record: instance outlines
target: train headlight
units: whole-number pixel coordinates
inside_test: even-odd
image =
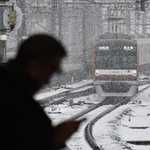
[[[133,70],[133,76],[136,76],[137,72],[137,70]]]
[[[95,70],[95,75],[99,75],[99,70]]]

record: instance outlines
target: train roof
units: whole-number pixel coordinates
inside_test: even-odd
[[[106,39],[104,40],[98,40],[96,43],[96,45],[137,45],[137,41],[136,40],[132,40],[120,39]]]
[[[137,39],[135,40],[139,43],[137,44],[148,44],[149,46],[150,42],[150,38],[142,38],[144,39],[140,38],[142,39]]]
[[[133,39],[132,35],[121,33],[107,33],[102,35],[98,38],[102,40],[109,39],[123,39],[132,40]]]

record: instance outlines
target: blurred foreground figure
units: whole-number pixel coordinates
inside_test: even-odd
[[[33,96],[43,85],[48,83],[51,75],[58,70],[61,60],[66,54],[65,50],[59,42],[52,37],[47,35],[41,34],[32,36],[24,42],[20,47],[17,55],[15,59],[8,62],[8,64],[0,67],[0,150],[56,150],[64,146],[66,140],[78,129],[79,123],[75,121],[67,122],[62,123],[55,127],[52,126],[51,122],[42,109],[33,98]]]
[[[0,65],[2,61],[2,57],[0,53]]]

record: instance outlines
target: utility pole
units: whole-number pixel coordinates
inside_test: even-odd
[[[142,16],[142,25],[143,23],[142,29],[142,33],[145,34],[147,33],[147,25],[146,27],[147,21],[147,13],[145,11]]]
[[[18,37],[20,40],[22,36],[27,36],[26,25],[26,19],[25,15],[23,15],[21,28],[18,30]],[[17,4],[21,9],[23,14],[25,14],[25,0],[19,0],[17,3]]]
[[[53,0],[52,3],[52,11],[53,9],[51,17],[52,19],[52,24],[51,31],[53,36],[56,36],[56,17],[57,13],[56,15],[57,7],[57,0]]]
[[[2,61],[6,61],[6,40],[0,40],[0,54],[2,58]],[[0,7],[0,17],[1,15],[0,24],[0,28],[3,29],[4,29],[3,21],[3,17],[4,7]],[[5,30],[1,30],[0,33],[1,37],[3,35],[6,35],[6,31]],[[5,2],[1,2],[1,4],[5,4]]]
[[[60,41],[64,40],[63,39],[62,34],[62,13],[63,5],[62,7],[63,4],[61,0],[57,0],[57,5],[55,6],[57,6],[58,20],[58,36]]]
[[[86,9],[87,8],[83,7],[83,11],[82,22],[82,26],[83,40],[83,52],[82,61],[83,59],[82,67],[83,73],[83,77],[84,77],[88,76],[86,74],[87,70],[86,66],[87,64],[86,57],[87,59],[86,55],[87,51],[86,53],[87,46],[86,39]]]
[[[145,11],[145,1],[147,0],[140,0],[140,4],[141,6],[140,10],[143,11]]]

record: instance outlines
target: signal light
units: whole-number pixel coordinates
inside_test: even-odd
[[[16,11],[12,10],[14,11],[10,11],[9,14],[9,22],[11,29],[12,30],[13,30],[16,24]]]
[[[11,25],[15,25],[16,23],[16,11],[10,11],[9,16],[9,24]]]

